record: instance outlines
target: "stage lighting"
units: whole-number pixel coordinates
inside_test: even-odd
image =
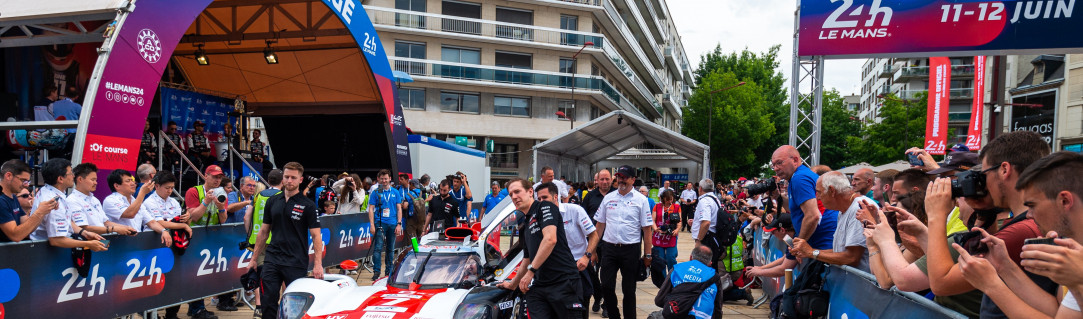
[[[267,41],[267,46],[263,51],[265,59],[268,64],[278,64],[278,57],[276,53],[272,47],[271,46],[271,41]]]
[[[203,44],[197,46],[199,47],[195,53],[195,61],[196,59],[198,65],[209,65],[209,59],[205,52],[203,48]]]

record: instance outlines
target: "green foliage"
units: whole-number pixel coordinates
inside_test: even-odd
[[[751,79],[740,79],[732,72],[715,71],[699,78],[700,83],[695,90],[684,113],[683,134],[703,143],[711,146],[710,162],[716,174],[712,178],[724,180],[734,176],[750,176],[759,172],[760,168],[767,159],[758,158],[754,151],[776,133],[771,117],[771,111],[767,104],[763,88]],[[717,93],[710,92],[734,86],[742,81],[747,84]]]
[[[820,154],[820,163],[828,165],[834,169],[855,164],[861,161],[860,156],[855,156],[852,148],[854,143],[848,137],[859,137],[863,135],[861,121],[857,118],[857,114],[846,109],[844,99],[837,90],[824,91],[822,103],[821,136]]]
[[[859,136],[852,136],[847,139],[852,146],[853,154],[858,154],[862,161],[875,165],[884,164],[905,159],[903,153],[910,147],[921,147],[924,141],[924,137],[926,121],[926,105],[922,102],[927,100],[927,92],[918,95],[914,100],[904,101],[892,95],[885,96],[880,110],[881,122],[868,125],[865,129],[864,140]]]

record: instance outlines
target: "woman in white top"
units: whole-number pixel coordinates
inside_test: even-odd
[[[365,192],[360,184],[361,178],[356,174],[351,174],[337,181],[332,185],[332,189],[338,194],[337,199],[337,213],[341,214],[360,213],[365,197]]]

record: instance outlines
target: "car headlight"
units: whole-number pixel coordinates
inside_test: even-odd
[[[487,319],[492,318],[492,306],[487,304],[468,304],[461,304],[456,311],[454,317],[456,319]]]
[[[278,317],[286,319],[301,319],[307,311],[312,305],[314,301],[314,297],[311,293],[297,292],[292,292],[290,293],[285,293],[281,300]]]

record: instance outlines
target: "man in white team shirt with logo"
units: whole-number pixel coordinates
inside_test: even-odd
[[[115,191],[104,199],[102,207],[106,214],[112,222],[128,226],[140,231],[148,228],[160,234],[162,244],[167,247],[172,244],[172,238],[165,228],[186,229],[187,225],[168,222],[152,215],[149,211],[141,209],[148,194],[155,191],[158,186],[151,180],[141,188],[137,196],[133,196],[136,186],[134,178],[128,171],[119,169],[112,171],[107,179],[110,189]]]
[[[536,189],[540,185],[544,183],[551,183],[555,184],[558,188],[559,195],[560,197],[559,201],[563,203],[568,201],[569,197],[569,186],[565,183],[559,180],[555,179],[555,175],[554,170],[550,167],[546,166],[541,169],[540,174],[540,181],[535,183],[532,188]],[[535,192],[535,199],[537,199],[537,195]]]
[[[151,183],[144,184],[144,187],[152,186],[155,192],[146,198],[140,208],[140,214],[144,214],[150,218],[157,221],[159,225],[166,229],[183,229],[191,235],[193,231],[187,223],[191,216],[184,210],[176,199],[168,197],[173,191],[176,181],[176,177],[170,172],[164,171],[155,175]],[[179,218],[177,222],[172,221],[175,218]],[[161,230],[154,228],[155,231],[163,232]]]
[[[97,167],[92,163],[81,163],[72,169],[75,180],[75,191],[67,196],[67,204],[72,221],[77,225],[88,231],[100,234],[116,233],[130,236],[139,233],[134,228],[110,221],[104,211],[101,202],[91,193],[97,188]]]
[[[580,283],[583,287],[581,298],[584,305],[589,304],[589,299],[593,294],[593,288],[585,269],[590,265],[591,254],[587,251],[593,251],[597,245],[600,237],[596,230],[594,223],[583,208],[579,205],[567,203],[560,203],[555,195],[559,192],[555,183],[543,183],[534,189],[540,201],[548,201],[558,205],[563,221],[567,241],[573,258],[576,258],[576,265],[581,277]],[[588,313],[584,311],[584,319]]]
[[[105,239],[96,233],[88,231],[74,224],[70,214],[64,191],[74,185],[73,175],[70,161],[62,158],[53,158],[42,165],[41,174],[48,184],[39,189],[34,199],[32,211],[36,211],[41,202],[57,199],[57,209],[53,209],[41,224],[31,235],[31,240],[48,240],[51,246],[66,248],[83,248],[95,251],[103,251],[108,249],[101,240]],[[72,234],[77,234],[85,238],[85,241],[72,238]]]

